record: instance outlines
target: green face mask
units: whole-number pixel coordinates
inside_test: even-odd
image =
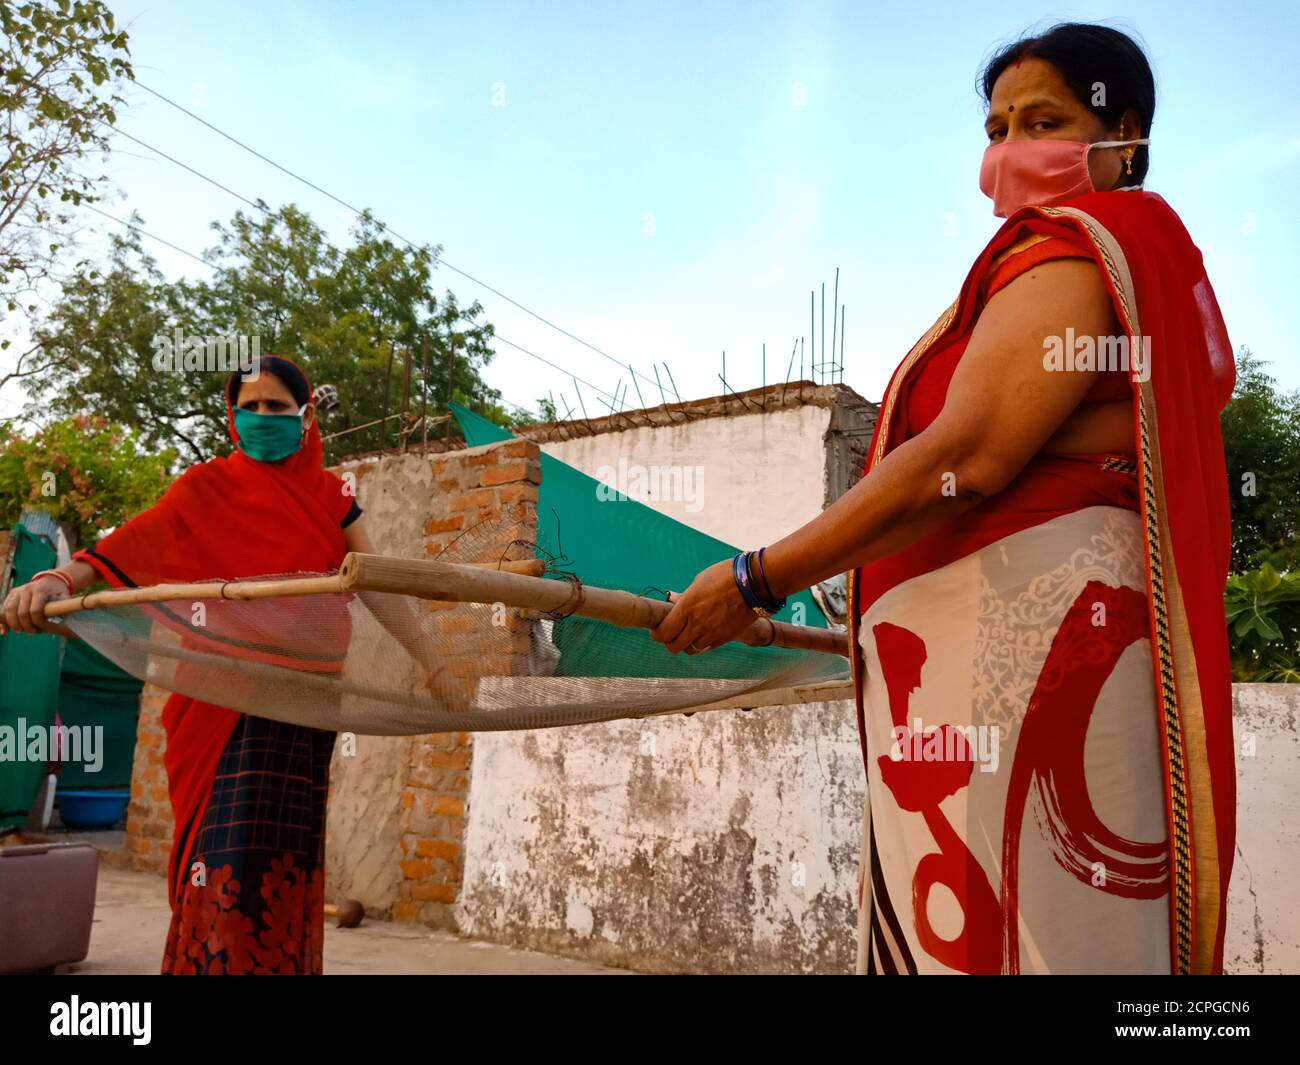
[[[238,445],[250,458],[265,462],[272,462],[285,458],[299,450],[302,443],[304,406],[295,414],[262,414],[236,407],[234,414],[234,424],[238,439]]]

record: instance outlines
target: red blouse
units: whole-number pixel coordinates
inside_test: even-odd
[[[1061,227],[1055,235],[1033,235],[1012,246],[996,262],[979,287],[981,306],[1012,281],[1040,264],[1053,260],[1071,258],[1092,259],[1081,238],[1067,227]],[[937,419],[946,398],[947,387],[970,338],[969,332],[951,336],[938,344],[917,376],[907,395],[907,423],[911,430],[909,436],[916,436]],[[1096,371],[1097,380],[1081,402],[1086,405],[1130,399],[1131,393],[1126,372],[1118,370]]]

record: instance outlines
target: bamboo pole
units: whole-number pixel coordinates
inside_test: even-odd
[[[56,617],[91,609],[162,602],[205,600],[246,600],[338,593],[348,590],[341,587],[340,574],[317,577],[165,584],[131,588],[102,590],[49,602],[44,607],[45,617]],[[499,566],[503,571],[540,578],[546,564],[540,560],[518,561],[503,561]],[[472,569],[497,569],[497,563],[469,564]]]
[[[428,599],[454,602],[499,603],[516,608],[577,614],[623,627],[651,628],[671,610],[671,604],[625,592],[495,570],[470,570],[460,565],[429,560],[399,559],[353,552],[346,556],[339,575],[343,591],[375,591],[407,594]],[[847,635],[838,631],[800,626],[759,618],[736,639],[752,646],[775,646],[848,656]]]
[[[543,578],[544,564],[539,560],[466,565],[428,560],[395,558],[350,552],[337,575],[269,580],[169,584],[99,591],[46,603],[45,617],[55,618],[90,609],[170,601],[219,600],[246,600],[337,593],[381,592],[449,602],[500,603],[514,608],[579,615],[623,627],[652,628],[668,614],[672,604],[626,592]],[[752,646],[774,646],[847,656],[848,644],[845,633],[758,618],[736,640]]]
[[[294,578],[266,581],[242,581],[163,584],[133,588],[103,590],[49,602],[44,607],[45,617],[55,617],[91,609],[148,603],[215,599],[252,600],[277,597],[337,593],[341,592],[339,575],[320,577]]]

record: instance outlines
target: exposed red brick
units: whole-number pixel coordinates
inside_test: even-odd
[[[524,482],[519,482],[502,486],[498,492],[498,498],[502,504],[509,504],[522,501],[537,503],[539,499],[539,490],[536,485]]]
[[[433,839],[416,841],[416,852],[418,856],[426,858],[438,858],[450,861],[454,861],[459,857],[461,848],[458,844],[443,840]]]
[[[500,448],[489,448],[476,454],[468,454],[461,457],[461,462],[468,467],[484,467],[497,465],[500,453]]]
[[[467,750],[450,752],[434,750],[424,755],[423,764],[431,768],[438,768],[467,769],[470,763],[471,753]]]
[[[512,440],[503,444],[500,449],[502,455],[508,458],[534,458],[539,455],[540,450],[536,444],[530,441],[522,440]]]
[[[431,534],[443,532],[463,530],[465,523],[464,515],[454,515],[447,518],[433,518],[426,522],[424,529],[426,534]]]
[[[398,863],[405,878],[413,880],[421,880],[433,875],[434,869],[431,863],[422,859],[407,859]]]
[[[486,470],[482,477],[482,485],[490,486],[529,480],[532,464],[524,462],[515,462],[501,465],[494,469]]]
[[[421,883],[413,886],[411,895],[414,899],[452,904],[456,901],[458,890],[456,886],[447,884],[427,883]]]
[[[450,510],[454,512],[469,510],[489,506],[494,502],[494,493],[489,489],[478,489],[464,492],[452,497],[448,501]],[[426,529],[426,531],[443,531],[438,529]]]

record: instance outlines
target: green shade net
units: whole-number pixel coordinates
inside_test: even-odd
[[[5,749],[4,760],[0,762],[0,828],[23,824],[46,767],[45,761],[28,761],[20,740],[22,729],[47,729],[53,725],[58,701],[61,640],[56,636],[10,632],[0,638],[0,730],[5,730],[13,750]],[[53,567],[56,560],[55,552],[44,540],[33,535],[20,522],[11,534],[17,539],[15,559],[16,575],[14,584],[26,583],[36,572]]]
[[[667,590],[684,591],[700,571],[737,553],[739,548],[701,532],[638,501],[616,497],[600,481],[542,451],[538,513],[538,548],[557,557],[555,571],[573,570],[587,584],[663,598]],[[571,617],[556,622],[552,639],[561,653],[555,676],[596,677],[600,676],[731,679],[757,678],[788,669],[812,680],[842,674],[844,663],[826,656],[779,648],[753,648],[735,643],[703,655],[673,655],[642,630],[618,629],[585,618]],[[469,447],[516,439],[515,435],[461,405],[450,405]],[[777,619],[825,629],[826,619],[807,590],[791,597]]]

